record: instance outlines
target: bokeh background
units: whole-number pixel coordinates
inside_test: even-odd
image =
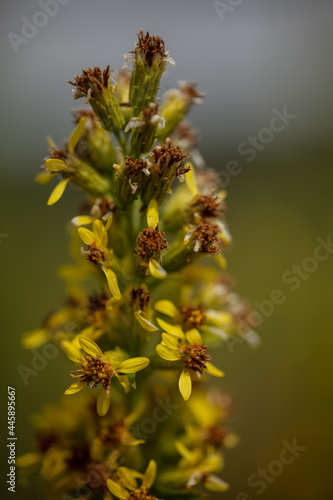
[[[48,133],[57,141],[63,139],[73,127],[68,109],[75,106],[67,80],[84,67],[97,65],[117,68],[122,65],[122,54],[132,49],[136,34],[141,27],[162,36],[177,66],[169,69],[162,82],[162,91],[172,87],[181,79],[194,80],[207,95],[203,106],[192,111],[191,120],[201,131],[201,151],[207,163],[222,173],[231,159],[239,162],[241,172],[227,179],[228,201],[227,219],[234,238],[233,247],[228,255],[229,271],[236,279],[238,292],[256,304],[268,299],[274,289],[281,289],[286,300],[266,316],[258,330],[263,342],[256,351],[243,344],[222,350],[220,364],[227,373],[222,385],[236,397],[238,409],[232,425],[242,438],[240,445],[227,453],[223,476],[232,486],[221,498],[239,500],[263,498],[269,500],[328,500],[333,498],[332,467],[332,255],[301,280],[296,291],[281,277],[296,264],[302,266],[313,254],[318,236],[326,240],[332,231],[332,29],[333,3],[329,0],[243,0],[220,16],[211,0],[121,0],[69,0],[58,7],[60,11],[15,51],[8,37],[9,32],[22,36],[23,17],[31,20],[40,7],[36,0],[1,2],[1,165],[1,215],[0,238],[1,280],[1,361],[4,407],[7,384],[17,388],[17,454],[28,451],[33,439],[28,414],[38,412],[42,402],[55,400],[68,386],[68,364],[59,356],[25,386],[17,370],[18,365],[31,366],[32,354],[20,348],[20,333],[37,327],[45,313],[60,305],[64,295],[63,285],[56,275],[56,268],[68,259],[67,238],[64,232],[68,219],[75,214],[80,195],[75,189],[68,189],[61,202],[52,207],[45,205],[51,188],[34,185],[34,176],[46,152],[45,138]],[[278,458],[285,440],[291,443],[296,438],[298,444],[306,448],[260,495],[248,483],[249,477]],[[282,111],[286,105],[288,113],[297,115],[259,151],[253,161],[238,151],[239,145],[267,127],[276,109]],[[36,499],[43,498],[37,489],[20,489],[15,498]],[[7,471],[6,463],[1,469],[2,477]],[[7,452],[3,443],[2,454],[6,460]],[[229,7],[238,3],[226,0]],[[0,432],[7,430],[4,422]]]

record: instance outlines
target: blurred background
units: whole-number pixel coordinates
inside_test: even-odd
[[[34,185],[34,177],[46,153],[46,134],[59,143],[70,132],[72,125],[69,109],[75,107],[67,80],[84,67],[110,64],[114,70],[123,64],[122,54],[131,50],[140,27],[162,37],[177,67],[170,67],[162,82],[162,91],[175,86],[178,79],[197,81],[199,89],[207,94],[204,104],[191,112],[191,121],[201,132],[200,150],[207,163],[219,172],[228,191],[227,220],[234,238],[234,244],[228,255],[228,270],[236,279],[237,291],[252,303],[263,319],[257,330],[263,340],[256,351],[243,344],[223,349],[219,363],[227,374],[222,385],[236,397],[237,409],[232,425],[241,437],[240,446],[227,452],[223,477],[232,487],[220,498],[240,500],[263,498],[270,500],[328,500],[333,498],[332,470],[332,307],[331,302],[332,254],[324,261],[313,260],[318,237],[325,241],[332,233],[332,41],[333,3],[329,0],[252,0],[219,2],[192,0],[124,0],[120,2],[101,0],[58,0],[59,11],[35,32],[23,27],[41,8],[38,0],[1,3],[2,57],[1,98],[1,207],[0,246],[2,293],[2,383],[16,388],[17,408],[17,454],[27,452],[33,440],[28,416],[39,411],[41,403],[55,401],[68,385],[68,368],[61,356],[49,361],[45,369],[25,385],[16,368],[20,365],[31,367],[32,354],[22,349],[19,341],[21,333],[38,327],[45,314],[61,304],[65,289],[56,274],[57,267],[68,260],[67,239],[63,232],[68,220],[74,215],[81,196],[74,188],[67,190],[61,202],[51,207],[45,205],[51,188]],[[248,481],[251,476],[278,459],[286,441],[291,444],[295,439],[305,450],[273,478],[260,496]],[[281,304],[263,306],[276,288],[280,290]],[[17,498],[40,499],[39,491],[19,490]],[[238,169],[230,172],[230,160]],[[295,273],[301,273],[296,288]],[[8,451],[1,449],[5,460]]]

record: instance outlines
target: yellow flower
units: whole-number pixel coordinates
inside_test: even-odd
[[[187,487],[192,487],[202,483],[209,491],[223,492],[229,489],[229,485],[219,477],[212,473],[220,470],[223,465],[223,460],[222,455],[213,451],[209,452],[206,456],[200,457],[200,453],[196,453],[196,450],[191,451],[184,445],[180,442],[176,442],[176,447],[182,458],[179,466],[184,468],[190,475],[186,484]]]
[[[179,389],[185,401],[189,399],[192,389],[192,380],[189,370],[196,372],[199,378],[204,371],[214,376],[221,377],[225,374],[220,370],[210,363],[211,356],[207,354],[207,346],[203,345],[202,337],[197,329],[192,329],[184,333],[179,326],[172,326],[159,319],[157,323],[167,332],[162,334],[162,342],[156,346],[156,351],[160,357],[168,361],[177,361],[182,363],[184,367],[179,378]]]
[[[143,475],[137,471],[123,467],[118,468],[117,472],[119,479],[119,483],[109,478],[107,481],[107,485],[112,495],[122,500],[159,500],[150,494],[150,489],[155,479],[157,466],[155,460],[150,460],[147,469]],[[137,478],[141,478],[141,486],[139,487],[137,482]]]
[[[175,304],[169,300],[160,300],[155,303],[155,309],[160,312],[172,318],[176,324],[183,328],[190,327],[198,328],[202,331],[214,334],[227,341],[229,336],[227,332],[229,328],[233,323],[233,318],[230,312],[211,309],[206,308],[202,305],[196,306],[191,305],[187,306],[180,306],[177,308]]]
[[[83,227],[78,227],[78,233],[83,242],[88,246],[88,251],[85,252],[86,259],[89,261],[99,265],[104,273],[106,277],[110,291],[115,298],[119,300],[121,299],[121,293],[119,289],[117,277],[114,271],[110,268],[112,255],[110,251],[107,247],[108,239],[108,229],[110,228],[112,221],[112,216],[110,216],[105,226],[103,224],[98,218],[93,223],[92,231]]]
[[[213,473],[218,472],[223,468],[223,457],[221,453],[217,453],[213,448],[206,453],[199,448],[189,449],[180,441],[176,441],[175,445],[178,452],[182,457],[175,469],[163,473],[161,477],[161,481],[169,486],[171,484],[178,488],[185,486],[191,488],[199,484],[203,484],[205,488],[211,491],[225,491],[230,487],[227,483]]]
[[[214,391],[210,390],[209,392],[205,391],[197,391],[188,403],[188,407],[194,419],[193,423],[187,423],[185,427],[186,429],[186,435],[182,439],[187,445],[192,444],[194,445],[200,443],[208,447],[217,449],[224,448],[232,448],[238,444],[239,438],[229,427],[225,426],[225,420],[230,414],[230,407],[232,403],[232,399],[228,394],[218,390]]]
[[[73,394],[81,390],[88,384],[92,388],[100,384],[102,385],[97,400],[97,411],[98,415],[102,416],[106,414],[110,405],[110,384],[113,377],[117,378],[127,393],[129,390],[129,384],[128,377],[121,374],[131,374],[141,370],[148,366],[150,360],[145,357],[138,357],[132,358],[122,361],[119,360],[119,356],[115,356],[112,352],[103,353],[99,347],[93,340],[81,336],[79,339],[80,348],[88,355],[83,356],[80,351],[73,346],[71,354],[73,360],[82,364],[81,368],[75,371],[71,374],[73,378],[77,378],[79,380],[72,384],[65,392],[66,395]]]
[[[49,171],[55,174],[57,173],[70,174],[74,171],[62,160],[57,158],[51,158],[45,161],[45,165]],[[83,132],[85,124],[85,117],[83,117],[79,120],[78,124],[72,133],[68,143],[68,151],[71,156],[74,152],[74,150]],[[52,205],[58,201],[61,198],[70,179],[66,178],[59,182],[52,192],[48,200],[47,204]]]

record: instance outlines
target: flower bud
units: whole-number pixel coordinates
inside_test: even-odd
[[[132,135],[131,142],[131,152],[133,153],[134,157],[138,157],[143,154],[149,151],[152,147],[155,140],[157,130],[163,128],[165,123],[165,119],[158,114],[157,115],[158,105],[151,103],[147,109],[142,110],[138,118],[140,125],[134,128]]]
[[[103,71],[98,67],[86,69],[82,69],[82,76],[74,75],[75,82],[67,81],[76,88],[73,91],[75,99],[86,97],[86,103],[90,103],[94,111],[100,120],[104,128],[110,132],[118,131],[123,128],[125,121],[120,106],[119,102],[115,94],[116,89],[116,85],[112,85],[110,78],[110,72],[109,66]]]
[[[151,170],[151,174],[143,187],[141,197],[144,205],[148,205],[151,199],[155,198],[158,204],[162,202],[166,194],[170,189],[172,182],[176,176],[182,180],[184,174],[190,170],[189,166],[184,167],[182,161],[190,155],[188,154],[183,154],[181,148],[178,146],[172,146],[171,140],[167,140],[166,143],[161,146],[156,146],[153,151],[149,156],[152,164]]]
[[[149,103],[155,101],[156,95],[158,90],[161,77],[165,70],[166,64],[168,62],[173,65],[175,64],[166,51],[164,41],[158,36],[150,36],[148,32],[144,35],[142,29],[138,35],[138,42],[133,52],[125,56],[128,62],[133,62],[133,67],[130,88],[129,97],[131,105],[135,108],[136,114],[143,109],[148,107]]]
[[[185,115],[189,112],[191,107],[193,104],[200,105],[205,94],[196,89],[196,84],[180,80],[178,89],[172,89],[165,93],[160,112],[161,116],[165,117],[166,123],[164,129],[159,134],[160,141],[168,137],[173,130],[174,130],[179,122],[184,119]]]

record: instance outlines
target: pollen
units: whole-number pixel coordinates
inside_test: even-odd
[[[111,364],[105,361],[98,357],[92,356],[87,356],[83,362],[82,367],[78,370],[71,372],[71,376],[78,379],[82,382],[89,384],[90,388],[96,387],[98,384],[102,384],[105,390],[108,392],[110,388],[110,381],[114,374]]]
[[[197,306],[190,306],[184,307],[180,305],[179,308],[181,314],[184,322],[189,324],[190,326],[195,328],[199,327],[204,324],[206,320],[206,316],[204,308],[201,305]]]
[[[137,239],[138,248],[136,249],[136,253],[139,259],[144,262],[148,263],[149,259],[154,257],[162,251],[168,247],[168,243],[164,235],[165,233],[158,230],[158,227],[154,228],[150,227],[144,229],[139,235]]]
[[[151,296],[150,292],[145,288],[141,286],[137,287],[132,288],[130,297],[130,301],[132,308],[136,310],[137,308],[142,311],[145,311],[149,304]]]
[[[106,304],[109,299],[109,297],[107,293],[103,290],[101,292],[94,295],[90,295],[88,298],[88,311],[92,316],[98,311],[104,311],[106,307]]]
[[[211,356],[206,353],[208,347],[203,345],[191,344],[184,347],[182,351],[182,359],[186,366],[190,369],[197,372],[202,373],[207,368],[206,363],[211,360]]]
[[[128,156],[125,163],[125,170],[126,176],[131,177],[137,175],[141,172],[145,172],[145,175],[149,174],[149,162],[148,160],[143,158],[139,159],[133,159],[133,156]]]
[[[182,150],[180,146],[172,146],[171,141],[167,139],[165,143],[161,146],[156,146],[150,156],[154,164],[154,171],[161,176],[170,169],[176,164],[179,164],[176,169],[176,176],[182,175],[190,170],[190,167],[183,167],[181,162],[189,156],[189,154],[183,154]]]
[[[105,260],[105,252],[98,248],[96,244],[92,243],[91,245],[87,245],[89,250],[85,252],[85,254],[87,261],[97,264],[98,264],[102,261],[103,263]]]
[[[68,80],[68,83],[76,87],[75,91],[79,94],[87,95],[90,88],[92,97],[96,97],[96,94],[101,91],[105,88],[108,88],[108,85],[110,74],[109,64],[103,72],[97,65],[94,69],[89,68],[88,70],[84,69],[82,71],[82,76],[76,75],[74,76],[75,82]]]
[[[157,55],[164,60],[166,56],[165,46],[164,42],[161,37],[157,36],[150,36],[148,30],[144,36],[143,30],[142,29],[138,35],[138,41],[136,47],[139,53],[143,54],[148,66],[152,66],[153,62]]]
[[[134,491],[129,492],[129,500],[158,500],[157,498],[151,495],[149,489],[142,487],[139,489],[137,489]]]
[[[224,441],[227,435],[227,432],[225,428],[224,428],[220,426],[216,425],[207,429],[207,430],[204,437],[206,442],[213,445],[214,447],[218,448],[223,446],[224,445]]]
[[[91,490],[96,491],[105,488],[107,483],[107,480],[110,476],[110,472],[107,466],[99,463],[95,463],[88,464],[87,468],[86,479],[86,484]]]
[[[219,240],[219,229],[217,225],[205,220],[198,225],[194,234],[195,239],[200,242],[201,246],[201,252],[206,253],[213,255],[218,255],[220,251],[216,244]]]
[[[223,207],[221,203],[218,200],[216,195],[199,195],[195,201],[193,202],[192,207],[200,214],[202,218],[210,218],[210,217],[214,218],[219,217],[222,215],[221,211]]]
[[[122,444],[126,444],[126,442],[130,436],[127,429],[126,425],[121,421],[115,422],[102,429],[100,434],[100,438],[103,443],[108,446],[114,449],[119,448]]]

